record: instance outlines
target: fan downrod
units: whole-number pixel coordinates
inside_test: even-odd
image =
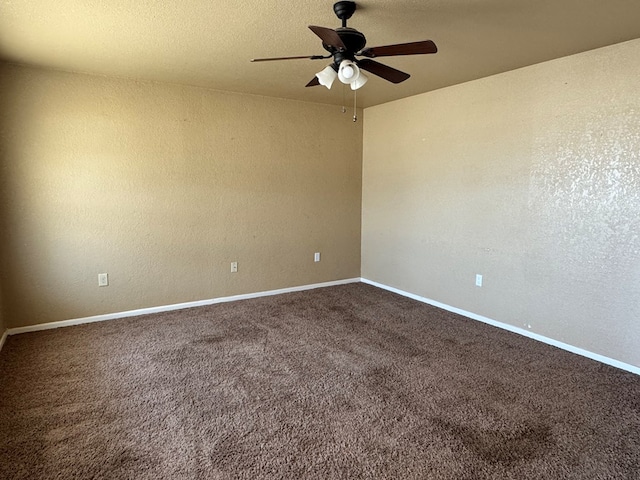
[[[347,20],[352,16],[356,9],[356,3],[353,1],[339,1],[334,4],[333,8],[336,15],[342,22],[342,26],[343,28],[347,26]]]

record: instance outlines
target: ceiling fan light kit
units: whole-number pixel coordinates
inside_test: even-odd
[[[357,64],[350,60],[343,60],[340,64],[338,71],[338,78],[342,83],[350,85],[352,90],[356,90],[364,85],[368,79],[365,75],[360,72],[360,69]]]
[[[342,26],[335,29],[312,25],[308,28],[322,40],[322,46],[329,54],[325,56],[318,55],[287,57],[276,57],[252,59],[253,62],[298,59],[309,59],[314,60],[332,58],[332,64],[318,73],[306,86],[310,87],[318,85],[323,85],[330,89],[334,80],[333,73],[337,73],[339,79],[342,83],[349,84],[354,91],[363,86],[369,79],[359,71],[364,70],[393,83],[400,83],[408,79],[410,75],[371,59],[379,57],[424,54],[433,54],[438,51],[434,42],[430,40],[366,48],[366,37],[356,29],[347,26],[347,21],[356,10],[356,3],[352,1],[337,1],[333,7],[334,12],[341,21]],[[366,57],[361,60],[355,57]]]

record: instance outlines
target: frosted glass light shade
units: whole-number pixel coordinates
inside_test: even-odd
[[[362,87],[368,81],[368,77],[364,74],[363,73],[359,73],[358,77],[350,84],[350,86],[352,90],[356,90]]]
[[[330,89],[333,83],[338,76],[338,75],[335,71],[331,65],[329,65],[320,72],[319,71],[316,75],[320,84],[324,86],[328,89]]]

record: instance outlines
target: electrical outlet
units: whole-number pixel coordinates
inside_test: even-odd
[[[98,274],[98,286],[102,287],[104,286],[108,286],[108,274],[106,273],[102,273]]]
[[[237,273],[238,269],[238,262],[231,262],[231,273]]]
[[[320,262],[320,252],[316,252],[314,255],[314,262]]]
[[[483,276],[480,274],[476,274],[476,278],[475,285],[479,287],[482,287],[483,281]]]

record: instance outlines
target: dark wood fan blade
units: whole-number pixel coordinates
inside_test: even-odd
[[[396,84],[404,81],[411,77],[406,73],[393,68],[370,59],[363,59],[356,62],[359,67],[384,79]]]
[[[344,44],[336,31],[325,27],[315,26],[308,26],[317,36],[321,38],[324,44],[339,50],[347,50]]]
[[[367,48],[356,54],[371,58],[386,56],[395,56],[421,54],[432,54],[438,51],[437,47],[434,42],[430,40],[414,42],[407,43]]]
[[[319,80],[315,75],[314,78],[305,85],[305,87],[310,87],[320,85]]]
[[[326,58],[330,58],[330,56],[313,55],[311,56],[297,56],[283,57],[279,57],[261,58],[251,59],[251,62],[255,62],[276,61],[284,60],[301,59],[309,59],[314,60]]]

